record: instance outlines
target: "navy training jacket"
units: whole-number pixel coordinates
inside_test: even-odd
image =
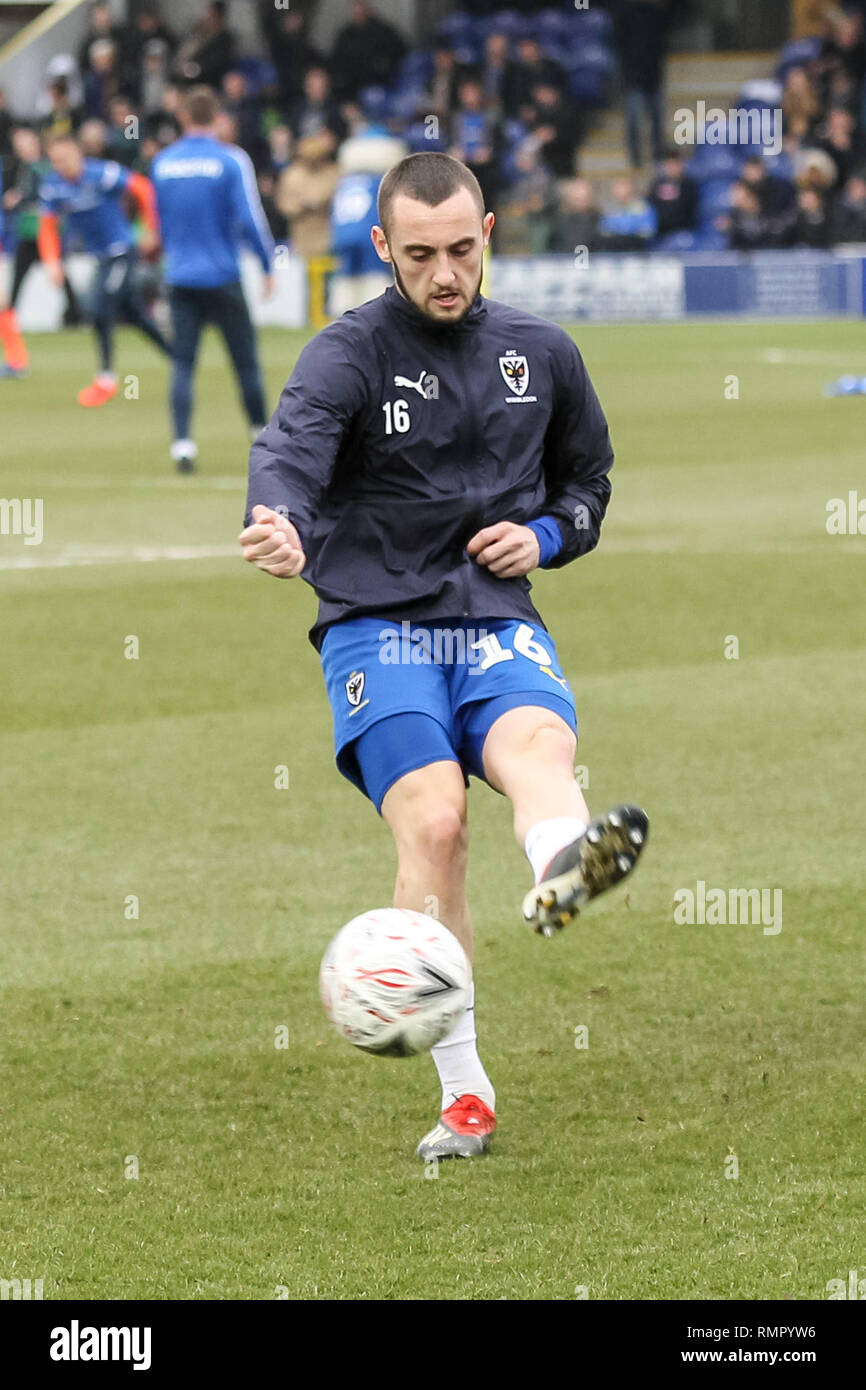
[[[555,518],[563,546],[547,567],[558,567],[595,548],[610,494],[609,471],[614,460],[606,420],[577,347],[561,327],[479,295],[459,324],[436,325],[393,288],[326,327],[304,347],[271,420],[251,447],[246,525],[257,503],[286,513],[298,530],[308,560],[302,575],[319,597],[319,612],[309,636],[317,650],[329,625],[365,614],[426,623],[440,619],[517,618],[539,622],[527,578],[498,579],[465,553],[466,542],[481,528],[503,520],[524,524],[545,515]]]

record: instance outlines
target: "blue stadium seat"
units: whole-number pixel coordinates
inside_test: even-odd
[[[571,15],[562,10],[548,9],[540,12],[535,16],[537,36],[543,46],[550,44],[560,48],[568,45],[575,30]]]
[[[814,37],[791,41],[783,47],[779,56],[776,72],[780,81],[784,81],[787,72],[793,67],[806,65],[819,56],[822,46],[822,39]]]
[[[428,138],[428,127],[424,121],[414,121],[405,128],[404,135],[411,153],[430,152],[441,152],[447,148],[445,140],[441,136],[436,139]]]
[[[746,156],[743,152],[742,147],[722,145],[698,145],[688,165],[688,173],[700,182],[725,180],[729,182],[738,179],[743,160]]]
[[[566,0],[565,9],[573,26],[583,36],[594,41],[608,43],[612,42],[613,30],[613,21],[610,13],[606,10],[599,9],[597,5],[590,5],[589,9],[575,10],[572,3]]]
[[[360,90],[360,103],[365,116],[370,120],[375,121],[385,120],[391,115],[392,101],[391,95],[385,87],[380,85],[369,85]]]
[[[425,90],[423,86],[415,86],[396,89],[391,91],[389,106],[389,114],[402,121],[410,121],[423,106],[424,102]]]
[[[410,51],[401,63],[397,76],[397,85],[423,85],[429,80],[433,67],[433,61],[431,53],[427,50],[414,49]]]
[[[437,31],[440,37],[444,39],[452,46],[458,46],[462,43],[475,41],[475,23],[472,16],[464,12],[458,11],[446,16],[441,22]]]
[[[712,225],[714,218],[729,210],[732,180],[709,180],[701,185],[699,196],[699,214],[701,226]]]
[[[515,10],[501,10],[483,19],[478,26],[478,36],[485,40],[491,33],[503,33],[514,39],[523,31],[524,20]]]
[[[609,49],[600,44],[588,43],[577,49],[570,50],[569,59],[569,87],[574,98],[582,105],[595,107],[607,104],[614,68],[614,59]]]
[[[246,80],[248,94],[256,97],[263,87],[277,85],[277,75],[275,67],[270,61],[252,57],[242,58],[232,64],[232,69],[241,73]]]

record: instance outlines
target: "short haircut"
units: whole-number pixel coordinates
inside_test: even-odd
[[[467,166],[450,155],[437,152],[423,152],[406,156],[383,177],[378,194],[378,222],[386,232],[392,204],[396,196],[403,195],[435,208],[463,188],[468,189],[477,205],[480,218],[484,217],[484,199],[478,180]]]
[[[189,120],[190,124],[197,127],[211,125],[216,120],[220,107],[215,93],[212,88],[200,84],[183,93],[180,103]]]

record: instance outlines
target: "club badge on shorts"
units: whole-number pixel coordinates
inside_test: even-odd
[[[354,707],[359,707],[363,693],[365,682],[365,672],[353,671],[346,682],[345,686],[347,698],[350,704]]]

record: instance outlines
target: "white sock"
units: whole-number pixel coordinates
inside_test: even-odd
[[[445,1039],[432,1048],[431,1052],[442,1086],[442,1110],[446,1109],[459,1097],[466,1094],[476,1095],[491,1108],[495,1110],[495,1093],[477,1053],[474,1008],[474,981],[470,987],[469,1002],[465,1012]]]
[[[537,822],[528,831],[525,841],[525,851],[535,875],[535,884],[539,883],[552,860],[563,848],[584,833],[587,828],[587,823],[576,817],[558,817]]]
[[[192,459],[196,459],[198,455],[197,446],[193,440],[189,439],[178,439],[173,442],[171,446],[170,453],[172,460],[176,462],[183,458]]]
[[[97,375],[95,379],[96,384],[106,387],[116,384],[117,379],[115,373],[108,371],[100,371]]]

